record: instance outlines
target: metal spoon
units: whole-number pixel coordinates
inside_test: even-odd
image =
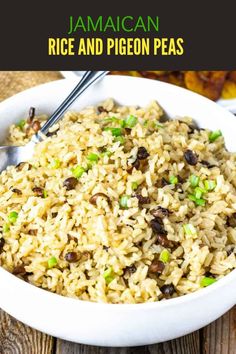
[[[63,114],[76,99],[86,90],[93,84],[99,80],[106,75],[109,71],[87,71],[82,77],[80,81],[69,95],[61,104],[46,122],[43,126],[31,139],[26,145],[22,146],[0,146],[0,173],[4,170],[10,165],[16,165],[22,162],[26,161],[32,157],[34,150],[34,145],[42,140],[42,136],[45,136],[53,125],[61,119]]]

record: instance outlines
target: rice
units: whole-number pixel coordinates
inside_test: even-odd
[[[190,117],[160,123],[163,113],[157,102],[153,102],[146,108],[117,106],[110,98],[99,107],[89,107],[80,112],[68,112],[60,123],[52,128],[52,134],[36,146],[32,160],[17,167],[9,167],[0,176],[0,266],[34,285],[62,295],[89,301],[111,303],[132,303],[151,302],[183,295],[200,289],[204,281],[217,281],[236,267],[236,155],[225,150],[223,137],[219,136],[213,142],[209,141],[210,131],[194,128]],[[25,144],[33,133],[32,121],[20,126],[14,125],[10,127],[8,143],[15,145]],[[71,189],[66,188],[65,180],[74,176],[78,165],[82,172]],[[194,165],[187,163],[184,153],[188,150],[193,151],[198,162]],[[141,146],[148,154],[145,158],[137,159]],[[166,261],[160,259],[163,250],[168,250]],[[198,182],[194,188],[190,180],[192,174]],[[165,210],[166,215],[155,217],[153,210],[160,214]],[[128,116],[133,124],[125,126]],[[46,117],[34,117],[42,123]],[[213,183],[213,188],[207,189],[208,183]],[[198,197],[196,188],[201,188]]]

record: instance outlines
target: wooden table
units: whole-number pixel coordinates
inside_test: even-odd
[[[201,330],[181,338],[168,342],[150,346],[131,348],[101,348],[70,343],[65,341],[53,338],[30,328],[17,321],[0,310],[0,354],[111,354],[199,354],[236,354],[236,307],[212,324]],[[0,72],[0,101],[24,89],[49,81],[62,78],[59,72],[44,72],[19,71],[15,72]]]
[[[0,354],[206,354],[236,354],[236,306],[234,308],[212,324],[198,331],[178,339],[167,342],[154,345],[140,347],[126,348],[105,348],[82,345],[68,342],[48,336],[30,328],[15,320],[4,312],[0,310]]]

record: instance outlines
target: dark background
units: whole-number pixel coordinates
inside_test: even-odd
[[[236,68],[235,31],[235,13],[232,1],[217,2],[213,1],[170,1],[152,1],[146,0],[142,2],[132,1],[86,1],[73,0],[60,2],[60,0],[18,1],[11,0],[2,4],[0,15],[0,70],[82,70],[91,69],[98,70],[102,69],[111,70],[151,70],[156,69],[187,70],[231,70]],[[133,56],[101,56],[95,57],[81,56],[49,56],[47,47],[48,37],[66,37],[70,15],[76,17],[80,15],[84,16],[89,15],[95,17],[99,15],[108,16],[126,15],[159,16],[159,32],[152,35],[160,37],[183,37],[185,41],[184,46],[186,53],[182,56],[143,56],[139,57]],[[128,36],[143,36],[143,34],[128,33]],[[100,32],[96,36],[101,37]]]

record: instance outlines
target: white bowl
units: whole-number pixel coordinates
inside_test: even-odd
[[[236,114],[236,98],[228,99],[221,98],[216,101],[216,102],[223,107],[227,108],[226,109],[234,114]],[[64,78],[69,79],[81,77],[85,72],[86,71],[60,71],[60,72]]]
[[[1,308],[19,320],[39,330],[54,336],[80,343],[103,346],[135,346],[155,343],[172,339],[187,334],[204,326],[216,319],[236,304],[236,270],[212,285],[191,294],[161,302],[132,305],[117,305],[85,302],[60,296],[33,286],[21,280],[0,268],[0,304]],[[236,151],[236,118],[231,114],[206,98],[176,86],[152,80],[119,76],[108,76],[94,87],[73,105],[72,109],[78,110],[85,106],[96,104],[109,97],[115,98],[122,105],[145,105],[155,98],[171,117],[187,115],[193,117],[201,127],[207,127],[213,130],[221,129],[226,140],[226,144],[229,150]],[[76,84],[76,80],[61,80],[39,86],[23,92],[5,101],[0,104],[0,122],[1,126],[0,141],[5,136],[9,125],[26,116],[30,106],[37,107],[37,113],[52,113],[57,106]]]

